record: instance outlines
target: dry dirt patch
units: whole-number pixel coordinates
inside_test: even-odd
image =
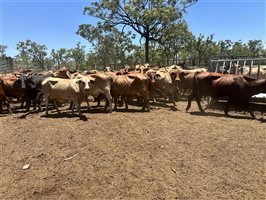
[[[139,112],[140,108],[130,105],[130,113],[122,110],[113,113],[89,112],[84,110],[85,120],[80,120],[77,116],[72,117],[67,113],[60,115],[54,113],[49,117],[42,117],[43,113],[31,114],[22,119],[18,118],[24,113],[16,113],[11,116],[1,115],[0,120],[1,169],[0,192],[0,199],[161,199],[265,199],[266,168],[265,155],[265,144],[266,124],[255,120],[251,120],[248,115],[233,113],[234,117],[229,118],[224,116],[222,112],[209,110],[207,115],[199,115],[194,102],[190,113],[184,113],[186,102],[176,102],[179,110],[174,111],[169,107],[162,107],[154,106],[151,112]],[[26,164],[30,164],[30,168],[23,171],[22,167]],[[63,160],[73,156],[73,158],[65,161]]]

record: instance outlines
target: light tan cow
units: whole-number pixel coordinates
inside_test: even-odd
[[[178,84],[177,78],[175,73],[171,74],[166,70],[167,71],[160,70],[156,71],[156,77],[153,86],[155,89],[160,91],[164,99],[164,103],[166,106],[166,99],[168,96],[171,102],[172,102],[174,106],[176,106],[175,101],[175,96],[178,92],[177,82]]]
[[[80,79],[69,79],[53,78],[52,77],[45,79],[42,83],[42,87],[45,100],[46,104],[46,115],[48,115],[48,108],[49,100],[53,100],[58,113],[60,113],[60,112],[56,103],[56,101],[62,102],[71,101],[74,103],[72,107],[72,116],[74,113],[74,109],[76,105],[78,110],[80,116],[81,116],[80,105],[82,102],[86,101],[86,93],[89,89],[89,79],[84,78]]]

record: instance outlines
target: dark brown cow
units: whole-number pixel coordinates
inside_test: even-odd
[[[224,110],[225,114],[228,115],[228,110],[230,105],[242,106],[240,107],[249,111],[252,118],[256,118],[252,109],[249,102],[250,98],[254,95],[261,93],[266,93],[266,79],[262,79],[258,80],[253,78],[241,75],[227,74],[223,74],[207,72],[203,72],[198,74],[195,74],[194,78],[193,89],[192,94],[188,98],[188,104],[186,110],[187,112],[191,106],[191,101],[195,98],[197,102],[199,108],[201,112],[205,112],[204,111],[201,106],[200,101],[201,96],[210,96],[214,98],[228,97],[228,102]]]
[[[126,98],[126,109],[128,109],[127,100],[127,98],[134,97],[142,97],[144,102],[142,110],[145,110],[147,107],[147,111],[150,111],[150,109],[148,91],[150,84],[150,79],[145,75],[136,73],[136,74],[121,75],[117,76],[113,79],[113,83],[111,85],[111,94],[114,99],[115,106],[114,109],[117,109],[117,101],[120,95],[121,96],[125,98]]]

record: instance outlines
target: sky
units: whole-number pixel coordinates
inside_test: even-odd
[[[8,46],[7,53],[8,57],[17,55],[16,44],[20,41],[24,41],[29,39],[40,44],[45,44],[49,50],[63,48],[74,48],[77,42],[81,42],[82,45],[86,45],[86,52],[92,48],[90,44],[79,35],[75,34],[80,24],[95,24],[98,19],[83,14],[84,7],[90,5],[91,0],[4,0],[0,0],[0,43]],[[214,34],[214,41],[229,39],[235,41],[241,40],[245,42],[256,39],[266,42],[266,0],[200,0],[195,4],[188,8],[187,12],[184,17],[188,24],[191,32],[197,36],[200,34],[206,35]]]

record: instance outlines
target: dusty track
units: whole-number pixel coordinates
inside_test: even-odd
[[[231,111],[232,117],[224,117],[222,112],[209,110],[207,115],[200,115],[194,101],[190,113],[184,113],[186,102],[177,102],[178,111],[174,111],[169,107],[161,107],[153,106],[151,113],[139,112],[140,108],[130,106],[130,112],[119,111],[108,114],[98,110],[84,113],[86,117],[81,121],[77,116],[73,117],[64,111],[61,115],[53,113],[48,117],[42,117],[43,113],[31,114],[22,119],[18,118],[24,114],[19,112],[10,116],[0,115],[1,174],[0,181],[0,199],[60,199],[64,200],[73,199],[212,199],[265,199],[265,188],[266,182],[265,163],[266,123],[250,119],[249,115],[237,114]],[[26,164],[30,164],[30,168],[26,170],[21,169]],[[75,155],[77,156],[69,160],[63,160]]]

